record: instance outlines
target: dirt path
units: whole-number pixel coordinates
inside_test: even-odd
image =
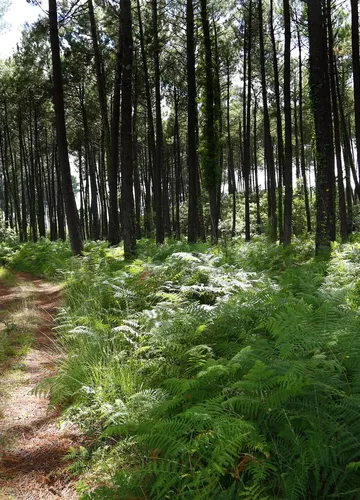
[[[17,274],[15,283],[11,286],[5,286],[0,279],[0,338],[2,342],[3,359],[0,363],[0,500],[33,500],[76,499],[77,496],[65,470],[66,464],[63,458],[70,447],[79,444],[80,437],[75,428],[69,425],[59,426],[60,421],[59,414],[55,411],[48,412],[48,399],[36,396],[31,393],[32,389],[46,377],[54,373],[54,365],[58,354],[52,332],[53,320],[60,302],[60,287],[25,274]],[[32,348],[26,348],[31,341]]]

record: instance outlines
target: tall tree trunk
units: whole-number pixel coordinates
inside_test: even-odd
[[[230,88],[231,84],[230,73],[230,61],[228,56],[227,61],[227,136],[228,158],[228,189],[229,195],[232,195],[232,225],[231,234],[233,238],[236,233],[236,186],[234,164],[234,155],[231,135],[230,120]]]
[[[188,239],[189,243],[195,243],[200,235],[199,218],[199,209],[197,187],[198,169],[197,146],[196,128],[197,120],[196,87],[195,64],[195,48],[194,25],[194,15],[193,0],[187,0],[186,9],[186,21],[187,25],[186,29],[187,41],[187,76],[188,104],[188,166],[189,188],[188,221]]]
[[[292,206],[293,192],[292,169],[292,131],[291,108],[291,46],[291,30],[290,9],[289,0],[284,0],[283,3],[284,14],[285,36],[284,65],[284,104],[285,126],[285,152],[284,175],[285,196],[284,199],[284,228],[283,243],[285,247],[291,244],[292,228]]]
[[[96,77],[102,122],[104,133],[104,139],[106,166],[108,175],[109,195],[109,231],[108,238],[111,244],[115,245],[119,243],[120,239],[119,219],[118,208],[118,196],[117,183],[119,166],[118,155],[119,127],[115,120],[113,115],[112,124],[112,136],[110,130],[107,101],[106,100],[106,88],[102,57],[99,45],[94,9],[92,0],[88,0],[88,5],[91,30],[91,35],[94,53]],[[117,55],[117,63],[114,87],[114,99],[119,99],[117,96],[120,87],[119,76],[118,59],[119,55]],[[116,149],[113,145],[116,140]],[[115,114],[117,108],[114,106]]]
[[[224,150],[222,141],[223,133],[223,125],[222,102],[221,90],[220,73],[220,58],[218,42],[218,32],[215,19],[213,17],[214,48],[214,54],[215,58],[214,73],[215,78],[214,91],[214,102],[215,124],[218,124],[218,133],[219,141],[218,139],[219,169],[219,177],[217,199],[217,226],[219,220],[221,217],[221,191],[224,161]]]
[[[44,189],[43,174],[40,157],[40,145],[38,125],[38,116],[37,107],[35,104],[34,109],[34,137],[35,159],[36,184],[37,198],[37,205],[38,223],[39,233],[40,237],[45,238],[46,236],[45,214],[44,201]]]
[[[138,68],[138,61],[135,53],[135,75],[134,79],[133,112],[133,158],[134,180],[135,208],[136,239],[141,239],[141,187],[139,167],[139,163],[138,152],[139,148],[138,139],[138,102],[140,87],[139,83]]]
[[[84,140],[85,144],[85,154],[87,162],[89,169],[90,185],[91,191],[91,202],[90,206],[91,216],[91,238],[94,240],[98,240],[100,237],[99,216],[98,209],[97,190],[96,179],[96,162],[94,156],[92,155],[91,148],[87,115],[87,112],[84,100],[84,91],[83,89],[80,103],[82,112]],[[80,154],[79,157],[80,160]]]
[[[353,71],[355,112],[355,124],[356,146],[357,152],[358,174],[360,179],[360,68],[359,33],[359,19],[358,0],[351,0],[352,29],[352,57]]]
[[[283,242],[283,183],[284,157],[284,149],[282,125],[282,113],[280,97],[279,68],[278,70],[278,52],[275,37],[273,13],[274,14],[273,0],[270,0],[270,32],[272,47],[272,53],[274,76],[274,88],[275,92],[277,115],[276,113],[277,129],[278,162],[278,217],[277,221],[279,228],[279,236],[280,242]]]
[[[257,96],[255,93],[254,98],[254,109],[253,113],[254,117],[253,122],[253,158],[255,178],[256,203],[256,218],[257,232],[260,233],[261,231],[261,224],[260,201],[259,190],[258,173],[258,169],[257,146],[257,123],[258,103]]]
[[[251,97],[252,63],[252,0],[249,1],[248,21],[247,19],[248,24],[246,41],[247,51],[247,91],[246,114],[246,128],[244,127],[245,132],[244,143],[244,170],[245,192],[245,240],[249,242],[251,238],[250,217],[250,181],[251,159]]]
[[[24,175],[24,168],[23,147],[22,143],[23,139],[22,126],[22,119],[21,112],[19,112],[18,122],[19,138],[19,143],[20,169],[21,191],[21,221],[20,228],[21,226],[20,237],[20,241],[27,241],[27,216],[26,195],[26,191]]]
[[[73,254],[77,255],[81,254],[83,249],[79,218],[73,190],[68,153],[68,149],[66,131],[63,90],[60,55],[57,19],[57,9],[56,0],[49,0],[49,11],[50,37],[52,57],[54,88],[54,100],[56,120],[57,138],[59,153],[59,162],[61,171],[62,191],[64,199],[67,222],[71,246]]]
[[[129,258],[134,255],[136,248],[136,240],[134,214],[133,185],[133,154],[132,131],[132,75],[133,53],[132,23],[131,8],[131,0],[121,0],[120,27],[121,25],[121,42],[123,58],[123,70],[121,90],[121,166],[122,182],[121,186],[122,200],[122,219],[124,243],[124,254],[125,258]]]
[[[322,249],[328,249],[334,236],[334,229],[335,225],[334,214],[334,171],[333,140],[331,126],[331,104],[328,71],[328,53],[325,18],[321,3],[317,0],[307,0],[308,8],[308,19],[310,50],[310,86],[315,124],[316,142],[316,164],[317,168],[316,183],[316,217],[317,223],[315,241],[316,252],[320,253]]]
[[[10,133],[8,121],[7,103],[5,99],[4,103],[5,121],[5,131],[7,139],[7,145],[9,150],[11,171],[12,177],[12,181],[9,185],[11,190],[12,199],[14,204],[15,214],[15,220],[18,224],[19,228],[21,228],[21,216],[20,207],[19,192],[17,175],[15,163],[15,159],[13,153],[12,143]]]
[[[154,59],[155,81],[155,91],[156,123],[156,146],[154,168],[154,189],[156,220],[156,242],[161,245],[164,241],[164,220],[163,213],[164,209],[163,202],[164,202],[162,184],[162,176],[164,167],[163,160],[163,135],[161,109],[160,76],[160,65],[159,61],[160,51],[158,35],[158,11],[157,0],[152,0],[152,17],[154,36]]]
[[[175,222],[174,227],[176,234],[176,238],[180,241],[180,190],[181,168],[181,161],[180,138],[179,124],[178,101],[178,96],[175,88],[174,95],[174,109],[175,113],[174,136],[174,152],[175,174]]]
[[[311,218],[308,188],[307,178],[306,174],[305,155],[304,127],[303,112],[303,79],[302,56],[302,48],[301,43],[300,30],[297,22],[297,36],[298,40],[299,60],[299,118],[300,140],[300,162],[303,185],[305,205],[307,225],[307,231],[312,233]]]
[[[123,50],[119,18],[119,28],[117,49],[116,56],[116,63],[114,83],[112,109],[111,130],[111,142],[110,167],[108,175],[109,179],[109,209],[110,213],[109,222],[109,240],[111,244],[115,245],[119,243],[121,238],[119,218],[118,207],[118,187],[119,165],[119,144],[120,122],[120,96],[122,80]],[[105,147],[106,145],[106,129],[104,129]],[[122,224],[125,222],[122,219]]]
[[[341,131],[337,99],[335,76],[334,59],[333,28],[332,30],[331,0],[327,0],[327,5],[326,9],[327,13],[328,38],[329,42],[330,83],[334,129],[335,146],[337,170],[338,190],[338,197],[340,221],[340,230],[342,241],[346,243],[348,236],[348,227],[345,192],[343,180],[341,141]]]
[[[207,0],[201,0],[200,4],[201,12],[201,17],[205,55],[205,126],[204,135],[205,143],[203,155],[204,171],[204,181],[209,193],[211,226],[211,238],[213,243],[217,243],[218,239],[218,187],[220,179],[218,139],[217,135],[215,119],[215,97],[212,46],[210,35]]]
[[[268,212],[271,231],[271,239],[276,242],[277,236],[277,225],[276,202],[276,183],[274,157],[270,125],[270,121],[268,107],[267,87],[265,65],[265,54],[263,28],[263,4],[262,0],[259,0],[258,8],[259,20],[259,32],[260,52],[261,74],[264,123],[265,161],[267,166],[268,188]],[[278,141],[280,140],[278,136]]]

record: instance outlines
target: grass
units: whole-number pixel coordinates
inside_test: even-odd
[[[1,282],[9,289],[0,316],[0,362],[5,362],[8,357],[16,356],[20,357],[26,355],[34,340],[34,332],[41,322],[41,315],[33,300],[33,295],[35,290],[33,286],[26,284],[19,284],[16,279],[16,275],[6,269],[0,268]]]
[[[304,498],[357,498],[360,493],[360,482],[358,476],[360,428],[360,347],[358,338],[360,297],[360,243],[356,237],[347,245],[335,245],[328,259],[314,258],[311,240],[297,240],[286,250],[260,237],[248,245],[239,240],[224,241],[217,247],[170,241],[158,248],[151,240],[141,240],[136,260],[124,261],[121,247],[111,249],[104,243],[87,243],[83,259],[71,258],[64,244],[41,243],[23,247],[8,260],[9,265],[25,267],[31,253],[31,271],[65,280],[65,305],[59,315],[57,328],[63,353],[56,377],[45,382],[38,390],[51,391],[53,403],[62,405],[70,418],[89,434],[92,444],[87,450],[71,451],[75,459],[73,473],[83,473],[79,489],[85,498],[132,498],[153,499],[282,498],[288,500]],[[96,491],[98,484],[107,485]]]
[[[16,278],[13,272],[10,272],[12,271],[8,269],[3,267],[0,267],[0,284],[2,284],[9,287],[14,285],[16,281]]]

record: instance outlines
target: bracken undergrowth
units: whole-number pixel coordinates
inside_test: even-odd
[[[170,242],[159,248],[150,241],[141,241],[138,258],[125,262],[120,248],[109,249],[105,243],[88,244],[83,258],[71,259],[64,244],[40,244],[23,246],[7,259],[8,265],[19,266],[31,253],[33,266],[43,266],[43,273],[66,280],[65,303],[58,317],[57,327],[62,355],[57,375],[38,387],[38,392],[51,392],[52,403],[66,408],[66,415],[88,433],[91,444],[88,449],[69,450],[73,461],[69,473],[80,474],[79,492],[85,499],[287,499],[359,498],[360,491],[360,244],[355,236],[351,244],[334,246],[330,255],[314,258],[311,243],[299,240],[286,250],[261,238],[248,245],[236,240],[217,247]],[[62,262],[56,269],[43,263],[51,262],[55,253]]]

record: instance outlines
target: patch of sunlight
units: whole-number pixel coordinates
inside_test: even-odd
[[[21,330],[32,330],[37,328],[41,322],[41,313],[30,300],[25,299],[18,303],[18,307],[10,313],[7,319],[7,323],[16,325],[16,329]]]
[[[8,286],[14,285],[15,281],[16,281],[15,276],[11,271],[3,267],[0,267],[0,282]]]
[[[119,246],[121,247],[109,248],[105,251],[107,257],[111,257],[115,259],[124,259],[124,250],[123,245]]]
[[[37,289],[35,285],[31,283],[27,283],[26,282],[22,283],[19,283],[17,287],[16,288],[16,293],[19,298],[25,298],[37,292]]]

